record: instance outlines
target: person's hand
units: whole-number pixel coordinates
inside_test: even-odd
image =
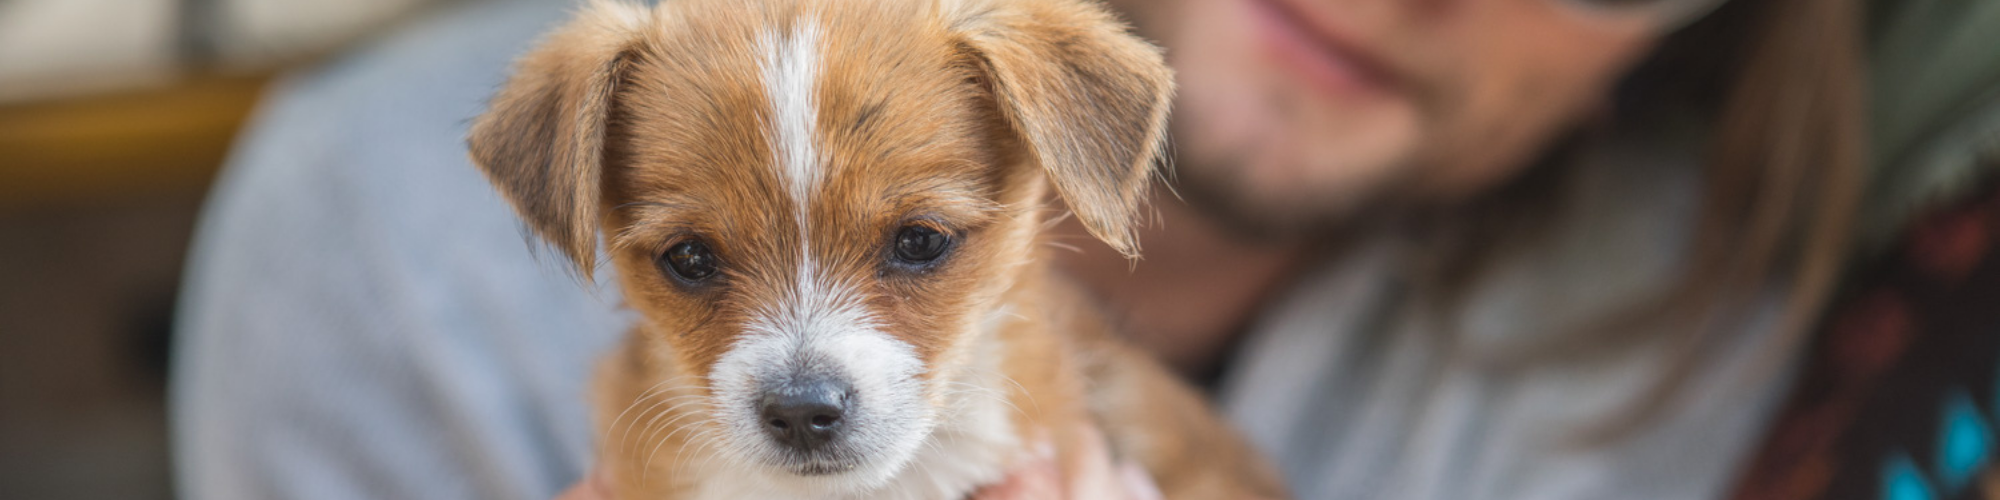
[[[610,500],[611,496],[608,482],[601,472],[591,472],[584,480],[558,495],[555,500]]]
[[[1080,434],[1078,470],[1071,474],[1061,470],[1055,455],[1054,447],[1045,441],[1036,445],[1034,459],[1011,472],[1002,483],[984,488],[975,493],[971,500],[1039,500],[1044,499],[1067,500],[1164,500],[1152,477],[1142,467],[1130,462],[1114,463],[1107,450],[1102,435],[1093,428]]]

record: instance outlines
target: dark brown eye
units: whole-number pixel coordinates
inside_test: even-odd
[[[948,236],[930,227],[922,225],[912,225],[901,228],[894,239],[894,257],[903,263],[917,265],[927,264],[943,256],[949,246],[950,240]]]
[[[686,282],[695,283],[706,280],[717,274],[719,262],[709,247],[700,240],[688,240],[676,244],[668,249],[658,260],[659,266],[665,271]]]

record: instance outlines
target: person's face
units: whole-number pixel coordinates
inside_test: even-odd
[[[1179,189],[1236,224],[1268,232],[1296,232],[1340,219],[1360,206],[1386,201],[1444,201],[1476,193],[1517,171],[1555,137],[1604,99],[1615,79],[1652,46],[1658,28],[1645,17],[1588,11],[1560,0],[1183,0],[1157,6],[1147,17],[1178,71],[1181,87],[1175,124]]]

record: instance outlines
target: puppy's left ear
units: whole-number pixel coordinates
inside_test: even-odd
[[[1002,116],[1019,135],[1066,202],[1091,233],[1128,257],[1138,254],[1134,226],[1164,140],[1174,78],[1159,49],[1129,33],[1127,27],[1103,7],[1088,0],[1018,0],[1001,3],[984,0],[960,0],[949,5],[946,15],[956,35],[986,78]]]
[[[585,281],[592,276],[600,214],[600,187],[606,126],[618,82],[652,12],[645,7],[608,0],[588,2],[568,24],[544,38],[536,48],[516,62],[513,74],[491,101],[488,111],[474,120],[468,138],[471,158],[535,233],[566,254]]]

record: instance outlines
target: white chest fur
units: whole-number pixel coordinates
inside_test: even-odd
[[[760,469],[729,467],[716,467],[703,472],[693,500],[959,500],[978,487],[1000,481],[1009,466],[1026,454],[1010,418],[1015,409],[1001,397],[1004,391],[968,387],[952,390],[953,405],[913,459],[881,486],[858,491],[846,487],[794,476],[776,477]]]
[[[697,473],[693,500],[961,500],[978,487],[999,482],[1010,467],[1029,453],[1012,418],[1022,410],[1007,399],[1010,390],[1019,387],[1000,370],[1000,355],[970,356],[964,368],[937,390],[943,402],[936,408],[935,425],[912,459],[881,484],[867,487],[836,479],[803,478],[758,467],[729,467],[712,460]],[[978,327],[981,331],[970,351],[982,353],[1004,353],[997,336],[991,333],[1013,315],[1011,307],[994,311]]]

